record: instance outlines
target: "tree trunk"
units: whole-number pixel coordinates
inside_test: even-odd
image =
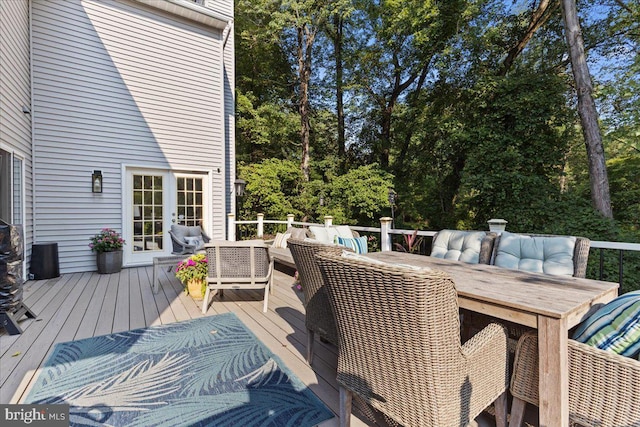
[[[605,158],[601,134],[598,121],[598,114],[592,94],[593,89],[584,49],[584,43],[578,18],[575,0],[562,0],[562,10],[565,27],[565,33],[571,60],[572,68],[578,99],[578,107],[588,158],[591,195],[593,205],[602,215],[608,218],[613,218]]]
[[[342,56],[343,34],[343,19],[337,12],[334,16],[334,27],[335,25],[334,45],[336,72],[336,103],[338,127],[337,143],[339,161],[343,162],[345,155],[345,128],[344,107],[343,100],[344,96],[343,79],[343,60]]]
[[[532,14],[531,20],[526,32],[521,38],[509,51],[507,56],[503,62],[502,67],[498,73],[499,76],[505,76],[518,56],[524,49],[535,33],[549,18],[553,13],[553,12],[559,5],[559,0],[542,0],[536,9]]]
[[[308,95],[311,70],[311,50],[313,42],[313,36],[309,34],[307,25],[303,25],[297,29],[298,37],[298,46],[297,50],[300,85],[299,104],[299,110],[301,122],[301,126],[300,133],[302,150],[301,163],[301,169],[304,181],[309,181],[310,177],[310,130],[309,107],[309,100]]]

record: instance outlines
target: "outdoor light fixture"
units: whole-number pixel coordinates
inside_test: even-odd
[[[246,183],[247,182],[242,179],[239,178],[234,181],[235,193],[236,197],[240,197],[244,196]]]
[[[95,193],[102,193],[103,183],[103,178],[102,174],[100,170],[94,170],[92,176],[92,192]]]
[[[388,200],[390,204],[391,208],[392,220],[392,228],[395,228],[395,206],[397,198],[397,194],[392,188],[388,188]]]

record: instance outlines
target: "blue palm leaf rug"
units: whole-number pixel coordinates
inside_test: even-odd
[[[234,314],[229,313],[199,319],[57,344],[44,366],[24,403],[45,404],[70,404],[70,425],[77,426],[300,426],[313,426],[334,416],[316,396],[286,368],[279,358],[270,352]]]

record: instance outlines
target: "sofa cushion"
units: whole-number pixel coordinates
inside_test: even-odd
[[[307,230],[303,228],[289,227],[286,231],[286,233],[290,234],[292,239],[303,240],[307,237]]]
[[[339,225],[335,227],[338,237],[348,238],[353,238],[354,236],[349,226],[347,225]]]
[[[367,254],[367,240],[366,236],[362,236],[357,238],[344,238],[337,235],[336,242],[338,244],[347,247],[351,249],[357,254]]]
[[[500,267],[556,275],[572,276],[574,272],[574,253],[576,238],[572,236],[530,236],[503,232],[499,238],[494,264]]]
[[[431,256],[447,259],[463,261],[469,263],[478,263],[480,254],[482,241],[486,236],[486,232],[481,231],[440,230],[432,244]]]
[[[621,295],[601,308],[580,324],[574,333],[573,339],[598,348],[630,357],[640,356],[640,290]]]

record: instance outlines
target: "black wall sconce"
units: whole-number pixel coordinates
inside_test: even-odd
[[[246,183],[247,182],[242,179],[239,178],[234,181],[234,185],[235,193],[236,197],[240,197],[244,196],[245,189]]]
[[[102,193],[103,183],[103,178],[102,174],[100,170],[94,170],[92,176],[92,192],[95,193]]]

